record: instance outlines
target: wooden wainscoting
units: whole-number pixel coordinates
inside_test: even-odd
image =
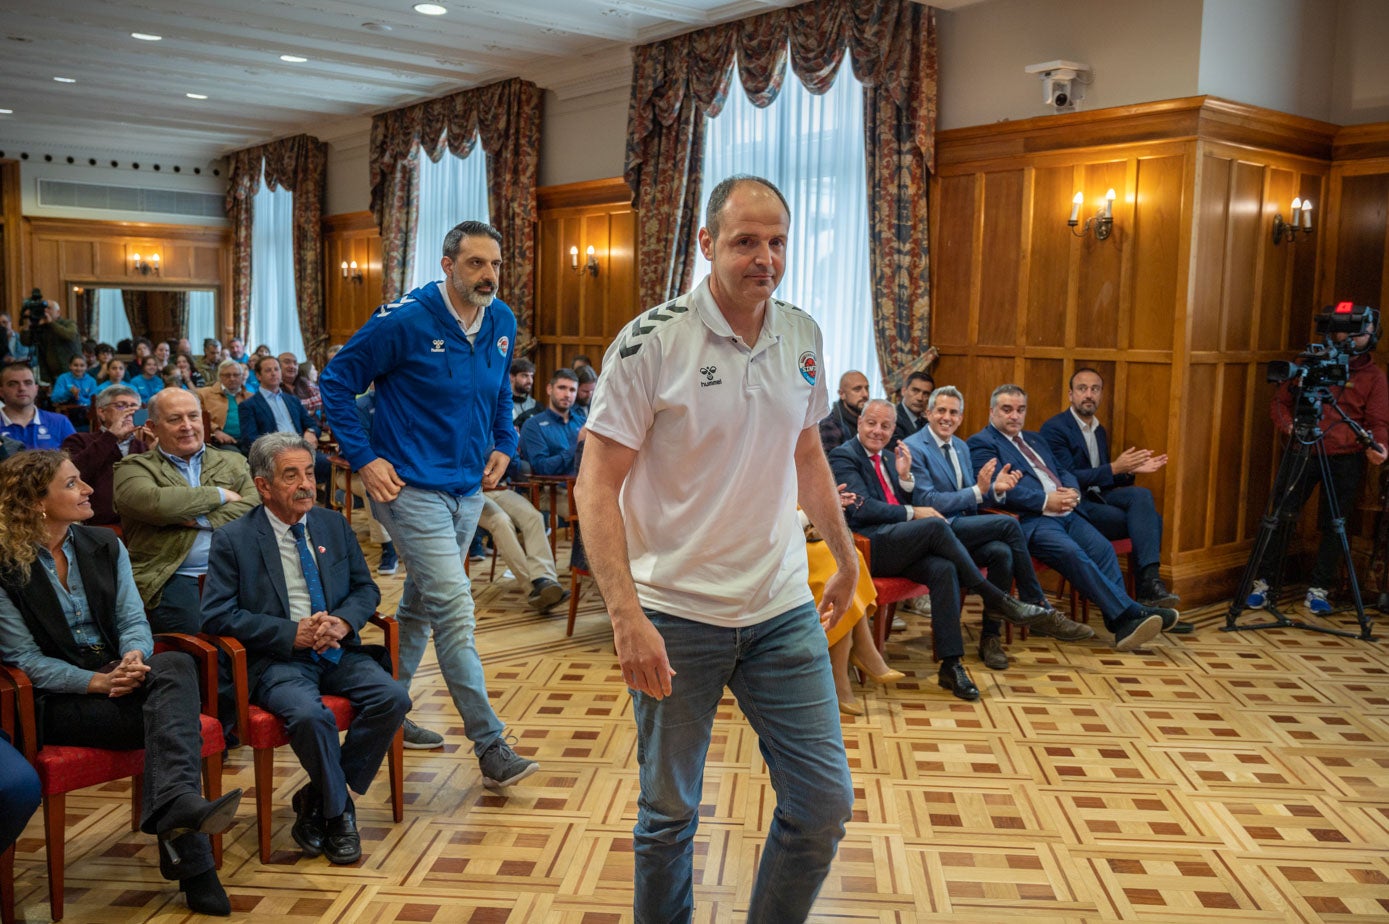
[[[324,259],[326,326],[330,344],[345,343],[382,302],[383,281],[381,273],[381,239],[372,214],[368,210],[325,217],[323,249]],[[362,277],[360,283],[343,276],[342,264],[355,261]]]
[[[630,206],[630,192],[622,178],[546,187],[538,190],[539,226],[536,243],[536,297],[535,316],[537,383],[543,382],[554,369],[569,363],[575,354],[587,354],[599,368],[605,351],[622,326],[643,308],[638,301],[636,255],[637,215]],[[597,276],[582,270],[588,245],[594,247],[599,266]],[[570,247],[577,247],[580,271],[572,267]]]
[[[1189,602],[1228,595],[1253,543],[1277,456],[1266,407],[1273,390],[1263,382],[1265,363],[1301,350],[1310,335],[1317,264],[1316,243],[1272,244],[1272,218],[1298,195],[1324,202],[1335,126],[1212,98],[1195,98],[943,132],[938,137],[938,174],[933,180],[933,341],[942,352],[936,382],[959,384],[967,394],[965,433],[985,425],[992,387],[1010,381],[1029,389],[1029,425],[1035,428],[1066,405],[1067,378],[1079,366],[1097,367],[1108,382],[1101,415],[1116,450],[1135,444],[1170,454],[1167,468],[1140,481],[1153,491],[1165,519],[1164,570]],[[1116,190],[1112,237],[1075,237],[1066,223],[1074,193],[1082,192],[1081,222],[1092,216],[1109,188]]]

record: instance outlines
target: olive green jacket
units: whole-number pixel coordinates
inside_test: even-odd
[[[238,518],[261,502],[244,457],[235,452],[208,447],[202,459],[201,486],[192,488],[173,464],[157,447],[117,462],[114,468],[113,497],[115,510],[120,516],[136,584],[147,607],[157,606],[163,587],[182,564],[194,544],[197,529],[187,525],[200,516],[206,516],[214,529]],[[240,494],[242,500],[223,504],[218,487]]]

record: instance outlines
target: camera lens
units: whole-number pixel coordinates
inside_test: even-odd
[[[1053,102],[1056,107],[1065,107],[1069,101],[1069,95],[1064,91],[1056,93]]]

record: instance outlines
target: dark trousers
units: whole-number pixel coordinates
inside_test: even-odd
[[[193,658],[179,651],[154,654],[146,663],[151,667],[143,685],[128,695],[115,698],[90,694],[45,694],[42,709],[44,742],[50,744],[83,746],[116,750],[145,749],[141,831],[155,834],[161,816],[179,796],[201,793],[200,769],[202,744],[197,673]],[[164,850],[160,850],[161,872],[166,879],[184,879],[214,868],[208,836],[194,833],[174,839],[173,845],[181,860],[175,865]]]
[[[960,620],[961,592],[986,583],[967,551],[946,520],[939,517],[927,517],[914,520],[874,527],[869,535],[872,541],[870,569],[875,575],[903,577],[927,586],[931,596],[931,621],[936,653],[939,658],[962,656],[964,651]]]
[[[1106,539],[1119,540],[1127,538],[1132,541],[1134,559],[1140,569],[1159,563],[1163,523],[1156,509],[1152,493],[1146,488],[1135,486],[1123,486],[1102,491],[1103,502],[1098,502],[1088,493],[1081,498],[1080,512]]]
[[[158,604],[150,611],[149,617],[153,631],[157,633],[172,632],[195,634],[200,633],[202,620],[200,593],[197,577],[175,574],[166,583],[161,591]]]
[[[1011,594],[1016,583],[1019,598],[1030,603],[1044,603],[1045,596],[1031,563],[1031,556],[1018,521],[1012,517],[1000,515],[957,516],[951,523],[951,528],[976,565],[987,572],[987,580],[1003,594]],[[982,627],[983,636],[999,636],[1002,624],[999,620],[984,616]]]
[[[321,799],[324,818],[340,816],[348,803],[348,787],[360,794],[366,792],[411,704],[408,692],[368,654],[348,649],[338,664],[313,660],[307,651],[299,652],[289,661],[272,661],[265,668],[252,693],[252,701],[285,721],[291,746]],[[345,697],[357,711],[340,746],[334,713],[322,703],[322,694]]]
[[[41,786],[36,771],[9,742],[4,733],[0,731],[0,854],[8,849],[17,839],[41,802]]]
[[[1112,545],[1088,520],[1075,513],[1060,517],[1035,516],[1026,525],[1029,548],[1037,558],[1067,578],[1079,592],[1100,608],[1107,628],[1113,631],[1120,616],[1137,605],[1125,592],[1122,576]]]
[[[1273,570],[1282,558],[1288,542],[1296,527],[1299,512],[1319,482],[1319,466],[1314,453],[1309,458],[1302,477],[1293,490],[1293,497],[1285,509],[1285,514],[1265,555],[1260,577],[1275,584]],[[1334,491],[1340,513],[1345,518],[1353,510],[1365,472],[1366,462],[1363,452],[1327,456],[1330,485]],[[1318,524],[1321,536],[1315,565],[1309,580],[1309,586],[1334,590],[1343,558],[1340,543],[1332,529],[1329,510],[1324,495],[1319,505]]]

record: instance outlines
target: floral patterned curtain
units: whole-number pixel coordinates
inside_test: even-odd
[[[692,286],[694,231],[698,228],[705,118],[717,116],[727,94],[735,55],[744,92],[757,104],[767,106],[779,91],[787,62],[811,92],[824,92],[832,82],[846,52],[864,93],[871,266],[876,339],[880,366],[889,392],[899,388],[910,366],[927,348],[930,318],[926,182],[933,165],[937,86],[934,12],[910,0],[815,0],[797,7],[775,11],[636,48],[624,175],[642,220],[638,259],[640,300],[650,306],[671,298]]]
[[[149,290],[122,289],[121,293],[123,305],[129,326],[132,333],[132,338],[149,337],[150,330],[149,317]]]
[[[293,192],[293,254],[297,309],[307,356],[321,365],[327,356],[326,309],[324,298],[322,220],[326,189],[326,144],[309,135],[300,135],[232,153],[229,158],[230,179],[225,208],[233,229],[232,335],[243,339],[247,334],[251,281],[251,237],[253,198],[259,190],[262,172],[271,189],[284,189]]]
[[[530,81],[512,79],[378,115],[373,119],[370,162],[371,203],[382,238],[384,300],[391,301],[404,293],[418,214],[416,167],[419,149],[436,159],[444,145],[457,157],[465,157],[479,141],[487,155],[489,206],[492,224],[502,233],[503,271],[499,295],[514,311],[518,320],[517,353],[529,350],[534,342],[533,327],[536,202],[542,97],[541,89]]]

